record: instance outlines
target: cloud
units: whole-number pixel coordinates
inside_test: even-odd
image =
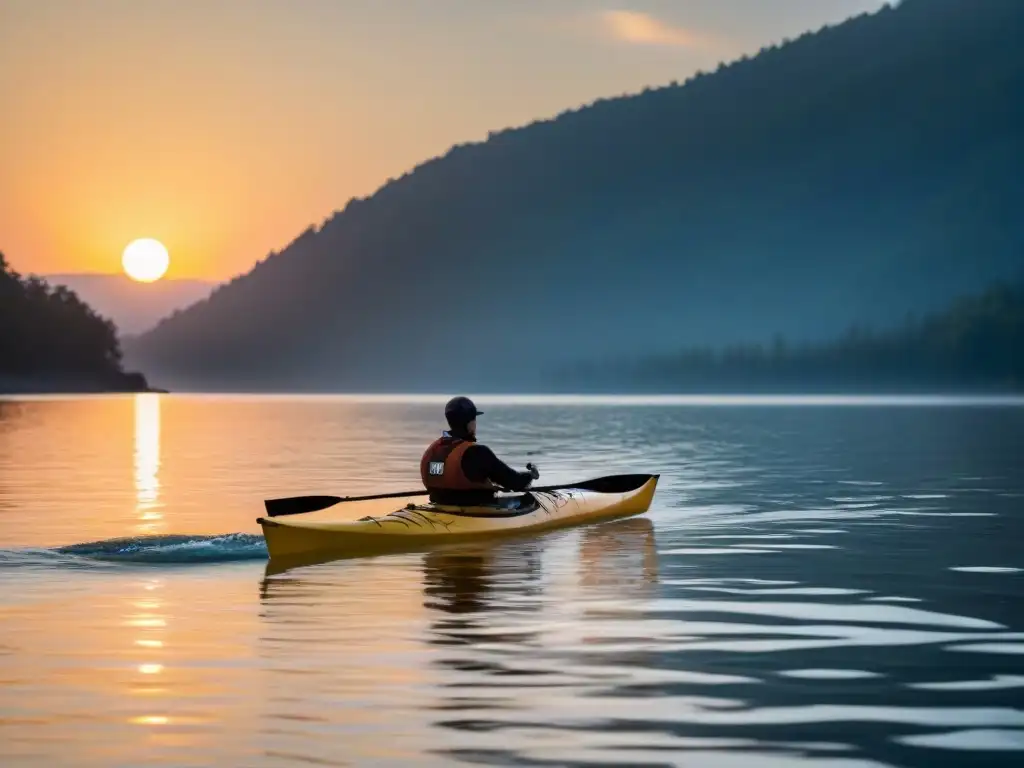
[[[618,40],[634,44],[682,47],[706,50],[722,50],[723,46],[721,42],[704,33],[669,24],[643,12],[624,10],[610,10],[601,13],[601,18],[607,32]]]

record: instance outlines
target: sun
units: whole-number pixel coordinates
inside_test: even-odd
[[[136,239],[128,245],[123,252],[122,263],[125,273],[134,280],[141,282],[154,282],[164,276],[169,265],[169,255],[165,246],[157,240],[149,238]]]

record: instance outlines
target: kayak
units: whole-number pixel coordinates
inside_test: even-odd
[[[271,559],[323,555],[357,557],[416,550],[467,541],[544,531],[633,516],[648,511],[660,476],[644,474],[607,476],[550,490],[528,491],[522,494],[498,496],[492,504],[469,507],[439,505],[426,501],[399,506],[392,500],[382,499],[346,501],[330,508],[282,517],[258,517]]]

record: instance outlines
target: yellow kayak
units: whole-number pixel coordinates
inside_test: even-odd
[[[329,555],[333,558],[356,557],[415,550],[467,541],[536,532],[638,515],[648,511],[660,476],[644,474],[609,476],[549,490],[528,491],[521,495],[499,496],[491,506],[459,507],[437,505],[429,502],[401,504],[387,498],[345,501],[329,508],[285,516],[258,518],[271,559]]]

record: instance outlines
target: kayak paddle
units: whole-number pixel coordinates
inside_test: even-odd
[[[264,504],[269,517],[299,514],[321,510],[343,502],[422,496],[429,494],[426,489],[363,496],[341,497],[324,495],[291,497],[265,500]],[[526,492],[549,492],[571,488],[609,492],[618,492],[620,487],[629,488],[633,483],[651,476],[647,475],[620,475],[606,477],[580,482],[572,482],[556,485],[528,488]]]

